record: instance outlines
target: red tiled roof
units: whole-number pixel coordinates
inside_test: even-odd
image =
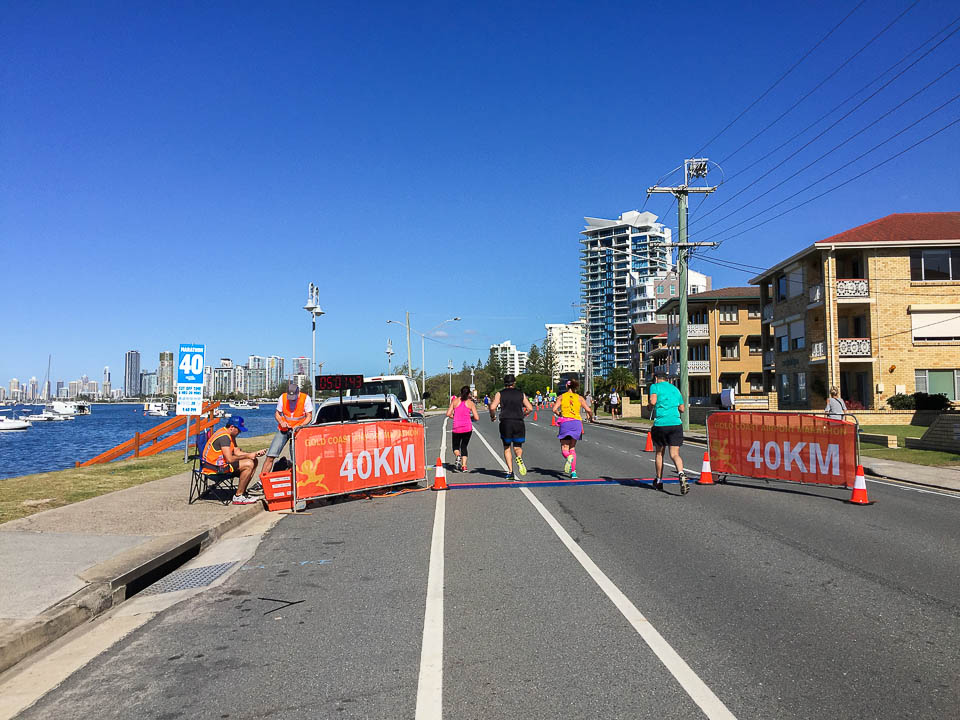
[[[759,298],[760,294],[759,287],[752,286],[746,287],[727,287],[688,295],[688,301],[693,300],[713,299],[736,298]]]
[[[930,212],[926,213],[901,213],[889,215],[816,242],[815,246],[843,243],[870,243],[945,240],[960,240],[960,212]]]
[[[655,336],[666,332],[667,326],[665,323],[640,323],[632,325],[633,333],[636,335],[650,335]]]

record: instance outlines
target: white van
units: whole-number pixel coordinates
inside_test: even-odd
[[[424,402],[421,396],[419,387],[414,379],[403,375],[391,375],[387,376],[364,377],[362,388],[358,393],[350,392],[349,395],[376,395],[391,394],[395,395],[409,414],[417,413],[422,414],[424,410]]]

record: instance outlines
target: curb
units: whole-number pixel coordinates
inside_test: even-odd
[[[84,572],[90,579],[87,585],[34,618],[15,623],[11,629],[0,633],[0,674],[75,628],[96,618],[107,610],[124,602],[127,585],[166,563],[196,548],[201,552],[224,534],[263,511],[262,503],[245,507],[214,526],[192,534],[186,533],[170,536],[160,536],[154,541],[158,548],[136,558],[135,564],[124,566],[109,560]],[[169,538],[176,538],[174,545],[170,545]],[[160,542],[165,538],[169,539],[167,543]]]
[[[941,485],[936,485],[905,478],[886,475],[876,471],[871,467],[864,465],[864,472],[871,477],[899,482],[914,486],[952,492],[960,492],[960,489]]]
[[[594,423],[597,425],[635,432],[638,433],[644,433],[648,432],[651,426],[637,426],[622,424],[617,424],[604,421],[598,421]],[[706,437],[697,435],[684,435],[684,440],[692,442],[706,443]]]

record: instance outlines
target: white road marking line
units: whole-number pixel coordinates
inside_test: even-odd
[[[599,568],[528,488],[521,486],[520,490],[537,510],[561,541],[618,609],[687,693],[710,720],[737,720],[733,714],[699,677],[636,607]],[[506,472],[505,462],[499,458],[483,436],[479,435],[483,443]]]
[[[435,518],[432,536],[426,597],[426,604],[415,717],[418,720],[438,720],[442,719],[443,637],[444,546],[445,510],[446,492],[437,492]],[[441,462],[445,462],[447,417],[443,424],[440,454]]]

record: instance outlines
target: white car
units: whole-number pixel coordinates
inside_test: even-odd
[[[359,392],[349,391],[349,395],[380,395],[391,394],[396,396],[408,414],[424,414],[424,402],[420,394],[420,389],[414,379],[403,375],[390,375],[388,376],[364,377],[362,387]]]

